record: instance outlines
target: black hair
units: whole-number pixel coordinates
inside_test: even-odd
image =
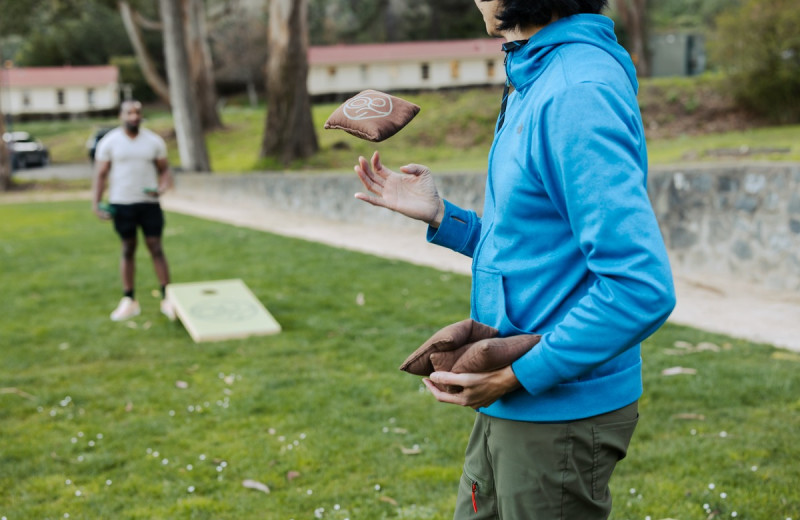
[[[499,6],[497,17],[498,23],[497,30],[509,30],[546,25],[551,22],[554,16],[561,18],[581,13],[598,14],[608,5],[608,0],[498,0]]]

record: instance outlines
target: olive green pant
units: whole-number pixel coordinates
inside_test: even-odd
[[[478,414],[467,448],[454,516],[454,520],[586,520],[607,519],[611,510],[610,477],[618,461],[624,458],[638,419],[638,402],[615,411],[582,420],[559,423],[536,423],[505,420]]]

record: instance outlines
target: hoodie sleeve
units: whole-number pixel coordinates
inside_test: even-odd
[[[546,190],[556,209],[570,228],[585,259],[587,269],[594,275],[586,293],[553,329],[545,334],[538,345],[511,366],[519,380],[531,394],[538,394],[561,383],[575,380],[644,340],[665,321],[675,305],[673,282],[664,243],[646,191],[646,150],[638,110],[625,98],[606,85],[594,83],[578,83],[558,92],[543,106],[537,137],[545,146],[534,159]]]
[[[427,240],[431,243],[442,246],[471,257],[480,237],[481,227],[481,220],[474,211],[463,209],[445,200],[445,212],[439,228],[428,227]]]

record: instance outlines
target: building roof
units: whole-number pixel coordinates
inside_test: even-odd
[[[119,72],[117,66],[66,66],[64,67],[14,67],[0,70],[2,74],[3,84],[10,87],[49,87],[56,86],[60,87],[79,86],[91,87],[107,85],[118,81]]]
[[[309,65],[332,65],[360,63],[437,60],[475,57],[500,58],[504,57],[501,46],[504,39],[481,38],[483,39],[408,42],[373,44],[334,45],[330,46],[313,46],[309,48],[308,57]]]

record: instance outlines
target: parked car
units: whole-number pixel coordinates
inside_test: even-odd
[[[32,166],[46,166],[49,162],[49,153],[47,149],[40,140],[34,138],[28,132],[16,131],[3,134],[3,140],[10,153],[10,158],[12,169],[23,169]]]
[[[87,140],[86,145],[88,152],[89,157],[92,163],[94,163],[95,155],[98,142],[109,132],[112,128],[101,127],[94,132]]]

